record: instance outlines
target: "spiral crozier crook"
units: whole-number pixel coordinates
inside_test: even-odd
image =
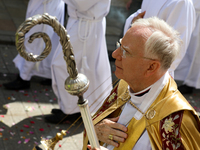
[[[90,143],[91,144],[93,148],[99,148],[99,145],[95,130],[92,121],[88,105],[88,101],[87,100],[83,98],[83,95],[87,90],[89,86],[89,82],[86,76],[82,74],[78,73],[75,61],[72,47],[70,41],[70,39],[65,28],[60,24],[56,17],[51,16],[46,13],[42,15],[36,15],[27,19],[27,20],[20,25],[16,33],[16,47],[19,53],[22,57],[28,61],[37,62],[37,61],[41,61],[47,57],[51,50],[51,43],[50,39],[46,33],[39,32],[35,33],[30,36],[29,40],[30,44],[35,38],[43,38],[44,41],[46,46],[42,53],[39,55],[35,55],[31,53],[26,52],[24,44],[25,36],[26,33],[34,26],[38,24],[46,24],[51,26],[58,35],[60,38],[60,42],[62,46],[65,61],[66,61],[67,66],[67,70],[69,74],[69,76],[65,81],[65,90],[72,95],[77,95],[79,99],[78,100],[78,105],[80,109],[81,114],[88,136]],[[47,141],[42,143],[45,145],[46,150],[54,149],[55,143],[62,139],[62,136],[61,138],[57,138],[55,137],[56,140]],[[63,132],[61,136],[65,135]]]

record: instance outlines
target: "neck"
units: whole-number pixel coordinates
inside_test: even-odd
[[[132,91],[135,93],[139,92],[149,87],[159,80],[166,72],[162,72],[164,73],[157,74],[153,76],[148,76],[150,77],[145,78],[142,80],[140,81],[142,82],[134,83],[130,83],[130,84],[128,83]]]

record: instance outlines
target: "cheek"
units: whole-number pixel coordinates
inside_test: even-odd
[[[143,70],[144,69],[142,69],[144,64],[141,64],[140,61],[131,61],[133,62],[125,63],[123,64],[123,68],[124,74],[128,75],[129,76],[134,76],[140,74],[142,74]]]
[[[134,73],[136,69],[136,65],[132,63],[124,63],[123,66],[123,73],[126,75],[130,75]]]

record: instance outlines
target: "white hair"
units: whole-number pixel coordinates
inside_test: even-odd
[[[182,41],[178,32],[175,30],[169,25],[164,21],[155,17],[150,17],[152,18],[139,19],[135,21],[132,25],[132,27],[135,26],[139,26],[147,28],[153,33],[150,35],[145,43],[144,48],[145,46],[144,53],[145,57],[148,57],[153,59],[157,59],[160,61],[162,69],[168,69],[171,65],[174,60],[179,53],[181,46]]]

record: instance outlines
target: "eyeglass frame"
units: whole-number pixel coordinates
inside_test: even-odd
[[[118,50],[119,46],[122,53],[122,58],[126,58],[126,56],[134,57],[133,55],[129,54],[127,56],[126,52],[127,54],[127,50],[126,50],[121,46],[121,42],[122,38],[120,38],[119,41],[116,42],[116,47]],[[158,59],[155,59],[142,56],[144,57],[141,57],[135,56],[136,57],[150,60],[156,61]]]

